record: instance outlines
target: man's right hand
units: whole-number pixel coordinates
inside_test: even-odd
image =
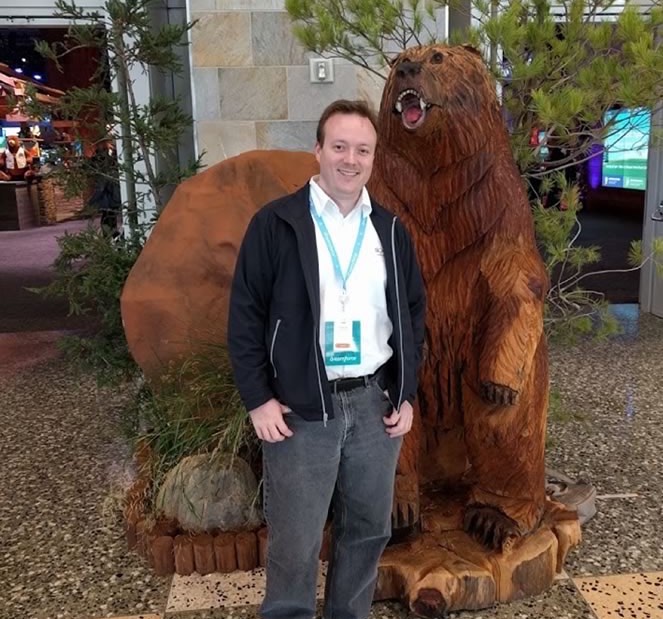
[[[289,409],[283,405],[274,398],[272,398],[260,406],[250,411],[249,414],[258,438],[270,443],[279,442],[293,435],[293,432],[289,428],[285,422],[284,415]]]

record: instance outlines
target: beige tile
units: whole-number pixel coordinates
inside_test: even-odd
[[[388,73],[388,68],[374,67],[377,71],[381,72],[384,78],[367,69],[361,68],[357,68],[357,98],[368,101],[376,112],[379,111],[382,94],[386,81],[386,76]]]
[[[579,578],[573,579],[576,585],[599,619],[663,619],[663,572],[651,572],[649,573]]]
[[[193,13],[193,18],[197,21],[191,33],[193,67],[247,66],[252,64],[251,41],[251,22],[250,13],[242,12],[217,12],[215,13]]]
[[[317,126],[317,121],[275,121],[271,122],[256,122],[256,128],[257,146],[261,149],[271,149],[300,150],[312,152],[315,144],[315,134]]]
[[[218,79],[218,69],[211,67],[193,67],[192,76],[194,100],[194,118],[198,121],[218,120],[220,115],[220,99]]]
[[[292,22],[287,12],[277,11],[252,12],[252,28],[251,26],[253,58],[256,66],[303,65],[308,65],[307,52],[295,39],[292,29]]]
[[[285,0],[216,0],[216,8],[219,10],[284,10],[285,6]]]
[[[213,10],[217,9],[215,0],[190,0],[190,11],[194,12]]]
[[[307,121],[317,121],[325,107],[335,100],[340,98],[353,99],[357,98],[357,69],[352,66],[340,66],[334,64],[334,83],[311,83],[309,67],[287,67],[288,109],[288,120]]]
[[[275,120],[287,118],[288,110],[288,103],[286,81],[286,69],[282,67],[252,67],[248,68],[223,68],[219,70],[220,113],[223,120]]]
[[[190,576],[181,576],[175,575],[167,604],[166,613],[205,609],[233,607],[260,604],[264,593],[265,576],[264,569],[260,568],[249,572],[238,571],[228,574],[221,574],[217,573],[201,576],[195,573]],[[322,598],[324,591],[324,579],[326,572],[326,564],[321,563],[318,580],[318,599]]]
[[[206,152],[203,158],[204,165],[209,166],[225,159],[256,148],[256,132],[255,123],[251,122],[224,121],[207,121],[197,123],[196,127],[199,149]]]

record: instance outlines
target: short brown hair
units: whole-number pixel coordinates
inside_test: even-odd
[[[327,120],[334,115],[339,114],[355,114],[368,119],[378,133],[377,119],[375,113],[366,101],[362,100],[349,100],[341,99],[333,102],[326,107],[319,120],[316,133],[316,140],[321,147],[324,142],[324,130]]]

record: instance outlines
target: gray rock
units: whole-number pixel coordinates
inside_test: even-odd
[[[167,474],[157,496],[157,510],[166,517],[176,519],[185,530],[193,532],[209,531],[215,529],[226,531],[257,528],[263,520],[258,504],[258,486],[255,476],[247,463],[240,458],[224,455],[212,457],[204,454],[185,458]]]

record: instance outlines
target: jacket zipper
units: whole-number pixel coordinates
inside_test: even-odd
[[[327,426],[328,416],[324,396],[319,362],[317,353],[319,348],[319,342],[318,327],[314,320],[313,334],[313,338],[314,348],[316,350],[315,359],[317,375],[318,379],[319,391],[322,405],[323,413],[323,426],[326,427]]]
[[[401,372],[400,383],[400,389],[398,401],[397,411],[399,410],[402,403],[403,392],[404,388],[404,358],[403,339],[402,320],[400,298],[399,283],[395,250],[395,231],[396,217],[394,217],[392,221],[391,236],[391,241],[392,257],[394,269],[395,286],[397,305],[397,310],[399,331],[400,367]]]
[[[282,319],[278,318],[276,324],[272,338],[270,349],[270,362],[273,368],[274,378],[277,378],[277,371],[274,362],[274,349],[278,331],[281,323]]]

